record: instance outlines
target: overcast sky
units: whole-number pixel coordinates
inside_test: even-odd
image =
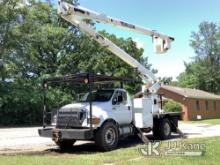
[[[130,0],[79,0],[81,5],[88,8],[99,12],[104,13],[109,16],[121,19],[125,21],[161,32],[169,35],[174,37],[175,41],[172,45],[171,49],[168,53],[161,55],[157,55],[153,53],[153,47],[151,37],[145,36],[132,32],[105,25],[97,25],[98,31],[103,29],[110,33],[113,33],[119,37],[132,37],[136,42],[137,40],[139,46],[143,47],[145,51],[143,56],[147,56],[155,69],[158,69],[158,74],[156,75],[162,77],[166,76],[170,76],[175,79],[180,73],[184,71],[184,61],[189,63],[194,54],[193,49],[189,45],[190,36],[192,31],[198,31],[198,25],[203,21],[212,21],[218,23],[220,22],[220,0],[186,0],[182,1],[174,0],[136,0],[138,1]]]

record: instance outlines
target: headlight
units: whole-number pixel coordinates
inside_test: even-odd
[[[101,119],[96,117],[92,117],[92,122],[91,120],[92,123],[91,124],[96,125],[98,125],[101,121]],[[89,117],[88,120],[89,125],[90,123],[90,119]]]

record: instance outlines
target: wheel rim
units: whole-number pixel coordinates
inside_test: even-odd
[[[112,145],[114,144],[116,138],[116,134],[114,129],[112,128],[110,128],[106,131],[105,136],[105,140],[107,144]]]
[[[170,134],[171,129],[169,123],[166,122],[164,125],[164,134],[167,136],[171,135]]]

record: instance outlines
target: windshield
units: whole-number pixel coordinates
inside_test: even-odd
[[[91,97],[91,101],[96,102],[102,102],[109,101],[111,98],[113,94],[114,90],[97,90],[99,91],[91,92],[93,93],[89,95],[89,93],[86,93],[80,100],[80,102],[89,102]]]

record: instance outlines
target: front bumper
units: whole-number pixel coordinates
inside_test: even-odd
[[[89,129],[64,129],[48,128],[44,128],[42,129],[38,129],[38,132],[41,137],[46,137],[51,138],[56,141],[56,140],[60,139],[58,140],[89,140],[93,138],[93,132]]]

